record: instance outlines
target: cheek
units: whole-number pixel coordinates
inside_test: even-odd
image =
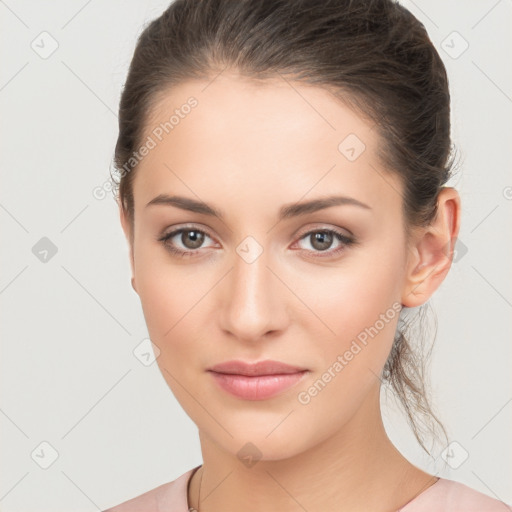
[[[314,315],[307,315],[294,319],[299,322],[307,322],[307,329],[312,330],[316,322],[318,333],[322,327],[321,319],[329,329],[323,327],[324,337],[327,343],[330,336],[332,342],[338,340],[341,345],[375,324],[387,312],[385,335],[389,334],[388,324],[395,319],[396,313],[400,308],[401,293],[405,261],[401,247],[398,243],[393,247],[385,240],[348,254],[346,259],[341,260],[338,267],[311,270],[299,269],[288,279],[295,284],[294,290],[309,306]]]
[[[305,437],[322,438],[329,435],[341,425],[345,424],[354,416],[371,392],[380,386],[379,378],[392,346],[401,307],[394,291],[397,283],[392,282],[393,275],[379,272],[367,272],[360,275],[352,275],[336,282],[336,295],[316,289],[317,296],[326,300],[317,302],[317,314],[336,332],[321,336],[315,336],[315,332],[320,333],[323,326],[311,323],[303,327],[311,333],[308,346],[302,352],[319,356],[318,363],[309,379],[297,392],[296,401],[299,413],[296,418]]]
[[[333,394],[326,392],[323,399],[333,399],[341,403],[355,399],[374,381],[381,372],[392,346],[401,309],[401,289],[405,262],[399,245],[392,246],[384,243],[367,250],[358,252],[354,257],[348,258],[334,273],[331,268],[325,278],[318,275],[308,277],[307,283],[302,276],[301,293],[310,298],[315,315],[304,316],[300,321],[304,330],[310,333],[308,337],[310,345],[303,350],[318,354],[321,362],[315,370],[320,374],[329,371],[337,377],[324,376]],[[295,282],[300,282],[298,275]]]
[[[140,297],[145,320],[150,338],[160,351],[157,361],[161,374],[172,392],[185,409],[190,400],[189,392],[193,392],[200,369],[200,353],[197,349],[196,335],[194,331],[195,315],[201,314],[201,298],[207,292],[190,285],[191,282],[197,284],[198,279],[182,279],[177,272],[168,272],[164,275],[154,275],[150,272],[146,272],[141,282]]]
[[[152,249],[140,243],[134,255],[135,262],[134,271],[136,278],[137,292],[139,296],[147,328],[151,339],[159,348],[161,352],[161,357],[165,355],[166,348],[172,341],[187,316],[187,311],[199,300],[201,293],[201,283],[199,279],[187,276],[184,266],[180,267],[173,265],[161,255],[159,250]]]
[[[149,332],[159,339],[171,334],[169,330],[174,328],[191,307],[206,291],[204,281],[195,274],[191,265],[177,263],[157,244],[141,234],[135,245],[134,258],[134,273],[136,278],[137,292],[140,298]]]
[[[219,275],[206,264],[200,268],[196,265],[172,261],[163,251],[140,244],[135,255],[135,272],[137,283],[137,289],[149,335],[152,341],[160,350],[157,363],[165,380],[178,400],[186,402],[191,398],[183,389],[180,383],[188,389],[192,390],[196,384],[198,375],[204,371],[203,353],[198,348],[207,346],[207,338],[211,333],[208,306],[214,295],[214,288]]]

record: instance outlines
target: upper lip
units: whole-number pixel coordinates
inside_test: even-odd
[[[232,360],[215,365],[207,370],[218,373],[244,375],[249,376],[278,375],[279,374],[291,374],[304,371],[307,369],[286,364],[278,361],[270,360],[259,361],[254,363],[249,363],[239,360]]]

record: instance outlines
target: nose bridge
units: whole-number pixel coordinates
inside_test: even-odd
[[[223,328],[233,333],[237,338],[249,340],[256,340],[268,332],[283,328],[285,308],[277,288],[276,278],[266,265],[271,266],[270,255],[253,237],[247,237],[237,247],[233,257],[233,269],[229,276],[227,296],[224,304],[223,321]]]

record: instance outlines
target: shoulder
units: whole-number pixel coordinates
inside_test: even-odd
[[[462,483],[444,478],[440,478],[436,483],[427,489],[401,509],[400,512],[430,512],[435,509],[438,512],[512,512],[512,508],[505,503],[499,500],[477,491]]]
[[[187,488],[189,480],[193,473],[198,468],[193,468],[172,481],[159,486],[129,500],[103,511],[104,512],[181,512],[188,512]]]

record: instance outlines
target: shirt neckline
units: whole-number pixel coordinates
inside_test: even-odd
[[[191,506],[189,502],[189,498],[190,486],[192,478],[194,475],[198,470],[198,469],[202,467],[202,464],[192,469],[187,482],[186,489],[186,494],[185,499],[186,497],[187,512],[189,512],[192,507]]]
[[[442,479],[441,477],[437,477],[437,480],[432,484],[425,488],[421,491],[415,496],[399,508],[396,512],[401,512],[405,510],[408,506],[412,504],[416,504],[418,500],[427,494],[431,489],[436,487]]]
[[[415,496],[399,508],[396,512],[403,512],[409,505],[414,503],[418,500],[424,496],[433,488],[437,486],[442,479],[441,477],[437,477],[437,480],[432,484],[422,490]],[[187,512],[190,511],[191,507],[189,501],[189,496],[191,480],[194,475],[202,466],[202,464],[192,469],[186,485],[186,497]]]

